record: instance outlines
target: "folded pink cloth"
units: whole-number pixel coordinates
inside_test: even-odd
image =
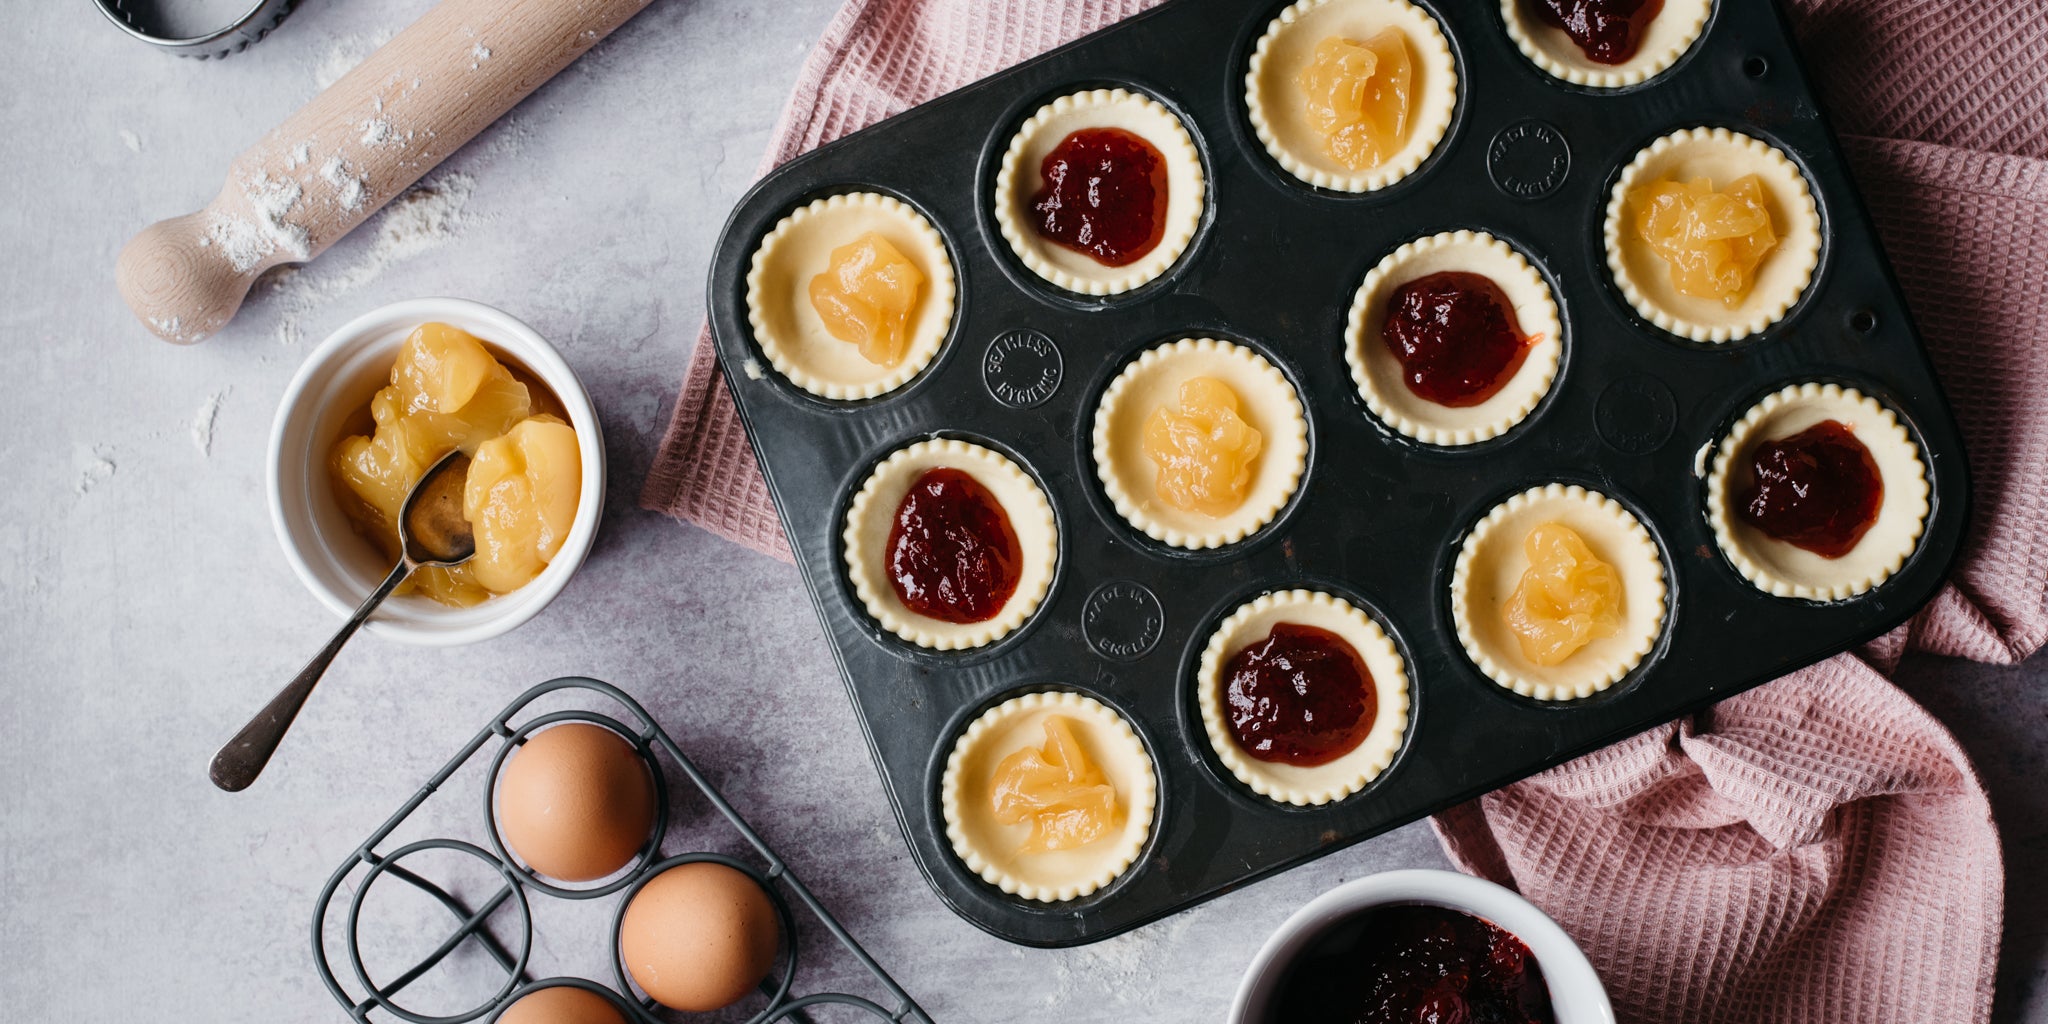
[[[1790,0],[1797,34],[1968,441],[1976,507],[1970,536],[1950,584],[1908,625],[1853,655],[1844,655],[1447,812],[1435,823],[1450,855],[1462,868],[1521,889],[1580,940],[1606,980],[1625,1021],[1980,1021],[1988,1017],[2000,932],[2002,879],[1997,833],[1975,772],[1945,729],[1877,673],[1910,648],[2001,663],[2021,660],[2048,640],[2048,430],[2048,67],[2048,4],[2040,0]],[[762,169],[1146,8],[1149,0],[849,0],[808,60]],[[703,332],[641,502],[787,561],[791,555]]]

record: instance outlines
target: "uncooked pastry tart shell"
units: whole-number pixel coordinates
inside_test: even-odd
[[[1724,343],[1757,334],[1783,318],[1802,297],[1818,264],[1821,242],[1819,214],[1804,174],[1785,154],[1762,140],[1721,128],[1700,127],[1672,133],[1648,145],[1625,167],[1610,194],[1603,229],[1605,252],[1610,274],[1626,300],[1644,319],[1673,334],[1699,342]],[[1665,177],[1684,182],[1705,175],[1720,190],[1738,177],[1756,173],[1765,187],[1778,242],[1758,266],[1749,293],[1735,306],[1679,293],[1670,281],[1669,265],[1635,234],[1635,209],[1627,196],[1634,187]]]
[[[813,201],[781,219],[756,247],[747,277],[747,316],[756,342],[775,370],[808,393],[832,400],[859,400],[886,394],[916,377],[934,359],[950,331],[955,307],[955,276],[942,236],[920,213],[895,198],[872,193],[844,193]],[[925,279],[909,329],[910,340],[902,359],[892,366],[876,365],[861,355],[857,345],[833,336],[813,308],[808,291],[811,280],[829,267],[832,249],[848,244],[870,230],[884,237],[923,272]]]
[[[848,508],[842,537],[847,575],[866,611],[883,629],[921,647],[944,651],[969,649],[993,643],[1025,623],[1042,602],[1050,586],[1058,558],[1058,533],[1049,501],[1034,479],[1008,458],[990,449],[958,440],[944,439],[918,442],[895,452],[873,469]],[[894,517],[911,485],[927,470],[943,467],[964,470],[996,498],[1008,517],[1022,551],[1022,570],[1014,593],[993,618],[977,623],[952,623],[922,615],[904,606],[889,579],[886,548]]]
[[[1667,608],[1667,580],[1657,547],[1644,525],[1612,498],[1576,485],[1548,484],[1517,494],[1496,506],[1471,528],[1456,558],[1451,585],[1452,616],[1459,641],[1476,668],[1500,685],[1538,700],[1573,700],[1604,690],[1626,677],[1650,653],[1663,631]],[[1523,544],[1532,528],[1556,520],[1578,533],[1594,556],[1614,567],[1622,578],[1623,620],[1615,633],[1589,642],[1558,665],[1540,666],[1523,656],[1518,638],[1502,619],[1502,610],[1529,567]]]
[[[1145,535],[1172,546],[1200,550],[1238,542],[1268,525],[1295,494],[1307,463],[1307,421],[1294,385],[1264,357],[1245,346],[1209,338],[1178,340],[1144,352],[1113,380],[1098,403],[1093,429],[1093,456],[1098,477],[1120,516]],[[1244,500],[1230,513],[1216,518],[1168,505],[1157,494],[1158,465],[1143,451],[1144,424],[1157,408],[1179,409],[1180,384],[1195,376],[1210,376],[1226,382],[1240,399],[1240,414],[1263,438]]]
[[[1834,384],[1805,383],[1787,387],[1762,399],[1739,419],[1720,444],[1707,483],[1709,517],[1718,546],[1742,576],[1759,589],[1778,597],[1821,601],[1842,600],[1871,590],[1899,570],[1917,547],[1929,510],[1929,487],[1918,447],[1891,411],[1859,391]],[[1867,448],[1880,473],[1884,491],[1876,519],[1853,550],[1834,560],[1770,537],[1741,519],[1733,507],[1740,489],[1752,481],[1749,467],[1740,460],[1760,442],[1791,436],[1827,419],[1841,422]]]
[[[1659,75],[1677,63],[1699,38],[1713,8],[1713,0],[1664,0],[1663,7],[1646,28],[1635,55],[1621,64],[1609,65],[1592,61],[1564,31],[1543,23],[1525,9],[1527,4],[1541,0],[1501,0],[1500,10],[1507,33],[1527,59],[1557,79],[1590,88],[1615,89],[1639,84]]]
[[[1038,276],[1066,291],[1093,296],[1116,295],[1141,286],[1171,269],[1192,241],[1204,213],[1206,183],[1201,161],[1191,136],[1178,117],[1153,98],[1121,89],[1097,89],[1065,95],[1040,108],[1018,128],[1002,158],[995,185],[994,214],[1000,231],[1019,260]],[[1117,128],[1139,136],[1159,152],[1166,166],[1168,198],[1164,229],[1157,245],[1141,259],[1120,267],[1111,267],[1041,236],[1032,221],[1028,204],[1043,182],[1040,170],[1044,158],[1071,133],[1088,128]]]
[[[1541,403],[1558,374],[1562,351],[1559,309],[1548,284],[1523,255],[1490,234],[1460,230],[1412,240],[1382,259],[1368,274],[1355,295],[1347,323],[1345,356],[1355,384],[1372,414],[1395,431],[1427,444],[1456,447],[1492,439],[1519,424]],[[1476,273],[1494,281],[1511,303],[1522,334],[1534,338],[1519,368],[1490,399],[1470,407],[1446,407],[1415,394],[1406,383],[1403,369],[1381,336],[1392,293],[1401,286],[1430,274],[1453,271]]]
[[[1241,606],[1214,630],[1198,664],[1196,682],[1200,712],[1209,741],[1221,764],[1252,791],[1281,803],[1318,806],[1349,797],[1373,781],[1393,762],[1407,730],[1409,714],[1409,682],[1404,660],[1384,630],[1370,615],[1345,600],[1323,592],[1298,589],[1265,594]],[[1372,676],[1377,702],[1374,725],[1354,750],[1323,765],[1301,766],[1255,759],[1239,746],[1224,715],[1224,672],[1229,660],[1246,647],[1268,638],[1274,624],[1283,622],[1320,628],[1338,635],[1360,655]]]
[[[1279,165],[1300,180],[1320,188],[1356,193],[1380,190],[1413,173],[1429,157],[1448,131],[1456,104],[1458,84],[1455,63],[1443,32],[1429,12],[1403,0],[1301,0],[1281,11],[1255,45],[1244,82],[1248,117],[1257,137]],[[1296,78],[1323,39],[1334,35],[1363,40],[1390,26],[1402,30],[1416,71],[1407,140],[1402,148],[1373,168],[1357,171],[1334,160],[1323,147],[1323,137],[1306,119]]]
[[[1013,698],[980,715],[957,739],[948,758],[941,783],[941,810],[951,848],[969,870],[1004,892],[1029,900],[1054,903],[1089,895],[1120,877],[1137,860],[1151,832],[1157,795],[1156,777],[1150,756],[1129,723],[1115,711],[1092,698],[1073,693],[1045,691]],[[1117,832],[1074,849],[1026,853],[1018,851],[1032,831],[1030,824],[1003,825],[994,820],[988,786],[995,770],[1004,758],[1025,746],[1040,747],[1045,743],[1044,719],[1061,714],[1076,723],[1075,735],[1115,789],[1125,819]]]

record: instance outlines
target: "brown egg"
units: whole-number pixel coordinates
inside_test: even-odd
[[[743,872],[717,863],[693,862],[672,867],[652,879],[633,897],[624,914],[620,931],[621,955],[633,980],[654,1000],[673,1009],[696,1012],[715,1010],[737,1002],[760,983],[773,965],[780,941],[780,925],[773,903],[757,882]]]
[[[497,794],[497,818],[504,837],[513,852],[534,872],[564,881],[584,881],[604,877],[629,863],[651,835],[656,817],[656,794],[648,764],[631,744],[614,731],[586,722],[569,722],[531,734],[501,769]]]
[[[536,990],[517,1000],[497,1018],[496,1024],[627,1024],[626,1019],[612,1002],[593,992],[571,985],[557,985]]]

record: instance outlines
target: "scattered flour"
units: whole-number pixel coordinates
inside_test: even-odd
[[[75,494],[83,496],[115,474],[117,467],[112,457],[114,453],[110,446],[94,444],[90,449],[75,487]]]
[[[138,134],[130,129],[122,128],[118,133],[125,146],[133,152],[142,152],[142,143]]]
[[[258,283],[279,311],[277,333],[280,343],[293,346],[303,340],[303,320],[337,298],[371,282],[395,264],[417,257],[450,241],[466,221],[464,210],[476,184],[473,176],[450,171],[420,183],[393,199],[363,231],[373,233],[367,251],[346,264],[279,270]]]
[[[490,130],[488,141],[484,142],[482,151],[493,160],[517,154],[523,150],[534,134],[514,113],[501,118]]]
[[[315,81],[318,88],[325,89],[352,70],[368,56],[391,38],[391,33],[388,31],[369,36],[357,35],[346,36],[336,40],[315,67]]]
[[[319,170],[320,178],[334,189],[333,201],[343,210],[350,211],[360,210],[368,199],[368,178],[350,174],[345,161],[338,154],[330,157]]]
[[[193,343],[208,337],[210,333],[207,329],[197,326],[187,327],[178,316],[162,317],[152,316],[147,318],[147,322],[158,335],[166,340],[181,344]],[[209,241],[202,237],[201,244],[206,245]]]
[[[1171,995],[1160,990],[1166,973],[1160,969],[1173,950],[1185,940],[1197,914],[1187,911],[1168,921],[1076,949],[1060,951],[1054,969],[1054,986],[1044,995],[1046,1007],[1059,1007],[1085,995],[1087,1004],[1098,1006],[1108,999],[1120,1004],[1163,1005]]]
[[[255,222],[241,218],[226,216],[217,216],[209,221],[209,247],[217,246],[222,255],[237,272],[248,271],[275,250],[275,243],[266,237]]]
[[[208,237],[237,272],[244,272],[279,250],[300,261],[311,257],[310,238],[305,228],[286,219],[304,193],[298,182],[291,179],[273,179],[266,174],[243,180],[244,195],[255,215],[255,220],[226,215],[215,215],[209,224]]]
[[[473,47],[472,56],[479,61],[488,60],[492,55],[491,49],[480,42]]]
[[[231,385],[211,394],[201,405],[189,425],[190,435],[194,445],[203,457],[208,457],[213,439],[215,424],[222,404],[232,389]]]
[[[382,118],[375,118],[364,121],[361,126],[363,133],[360,138],[360,142],[365,145],[380,145],[389,141],[393,135],[393,129],[390,121]]]
[[[292,169],[309,163],[311,159],[311,141],[301,141],[288,152],[286,163],[287,169]]]

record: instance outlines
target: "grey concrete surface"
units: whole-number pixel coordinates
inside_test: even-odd
[[[829,18],[834,0],[662,0],[428,178],[434,201],[370,223],[313,265],[263,283],[227,331],[189,350],[153,341],[130,318],[111,285],[114,253],[149,221],[194,209],[216,190],[228,159],[427,5],[427,0],[310,1],[271,39],[225,62],[176,61],[145,51],[77,0],[14,9],[15,47],[0,67],[0,331],[7,359],[0,402],[12,425],[0,440],[0,1018],[12,1021],[306,1021],[342,1019],[312,970],[306,928],[316,893],[332,868],[504,702],[532,682],[571,672],[606,678],[636,693],[870,948],[940,1020],[1217,1020],[1257,942],[1299,904],[1340,881],[1387,868],[1444,864],[1425,826],[1412,826],[1127,936],[1071,952],[1022,950],[983,935],[940,906],[907,858],[799,581],[790,569],[634,507],[634,500],[702,313],[702,275],[718,226],[747,183],[804,52]],[[335,624],[294,579],[274,543],[263,497],[264,447],[276,399],[309,346],[354,315],[402,297],[456,294],[509,308],[555,342],[586,381],[604,416],[612,468],[604,526],[591,560],[546,613],[503,639],[461,650],[416,650],[363,637],[343,655],[262,781],[240,796],[214,792],[203,773],[210,752],[321,643]],[[2042,660],[2013,669],[1912,662],[1905,684],[1955,727],[1983,770],[2006,829],[2014,906],[1998,1015],[2006,1021],[2046,1017],[2042,886],[2028,869],[2048,854]],[[604,977],[608,901],[575,905],[535,897],[534,971]],[[393,896],[365,911],[371,961],[386,966],[438,936],[430,909]],[[409,832],[482,839],[475,772],[454,778]],[[483,957],[466,950],[419,992],[418,1009],[447,1013],[492,979]],[[858,972],[808,936],[803,983],[857,986]],[[702,806],[678,797],[679,842],[713,842]]]

